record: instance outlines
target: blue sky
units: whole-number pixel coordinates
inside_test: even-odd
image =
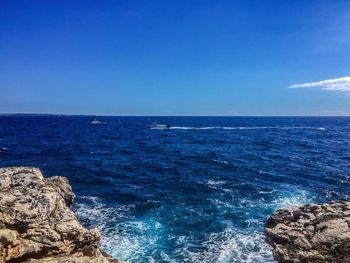
[[[30,1],[2,0],[0,4],[0,113],[51,113],[117,115],[350,115],[350,80],[344,77],[350,76],[350,1],[313,0],[305,1],[206,1],[202,0],[118,1]]]

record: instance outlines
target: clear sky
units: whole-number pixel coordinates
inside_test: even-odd
[[[350,77],[350,44],[350,0],[266,1],[260,0],[224,1],[182,0],[106,1],[73,0],[68,1],[2,0],[0,4],[0,113],[49,113],[117,115],[350,115]]]

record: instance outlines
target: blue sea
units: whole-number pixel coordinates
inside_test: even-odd
[[[209,263],[273,262],[271,250],[264,240],[264,222],[276,209],[289,206],[338,199],[350,199],[350,117],[105,117],[83,116],[0,116],[0,166],[35,166],[40,168],[46,176],[60,175],[68,178],[77,197],[72,208],[83,224],[88,227],[96,226],[102,234],[102,248],[115,257],[132,263],[161,262]],[[156,121],[173,125],[170,130],[152,130],[147,126]]]

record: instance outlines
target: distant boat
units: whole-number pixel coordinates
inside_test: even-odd
[[[172,126],[169,124],[162,124],[154,123],[151,125],[149,125],[150,129],[170,129]]]
[[[95,118],[92,122],[91,120],[91,124],[102,124],[105,122],[102,122],[96,119]]]

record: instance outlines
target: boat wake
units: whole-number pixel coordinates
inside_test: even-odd
[[[221,126],[216,126],[200,127],[180,126],[172,126],[168,128],[164,128],[164,129],[168,129],[173,130],[171,129],[180,130],[210,130],[214,129],[231,130],[252,130],[267,129],[288,130],[300,129],[315,130],[325,131],[326,129],[322,127],[316,127],[296,126],[242,126],[238,127],[232,126],[233,127]]]

